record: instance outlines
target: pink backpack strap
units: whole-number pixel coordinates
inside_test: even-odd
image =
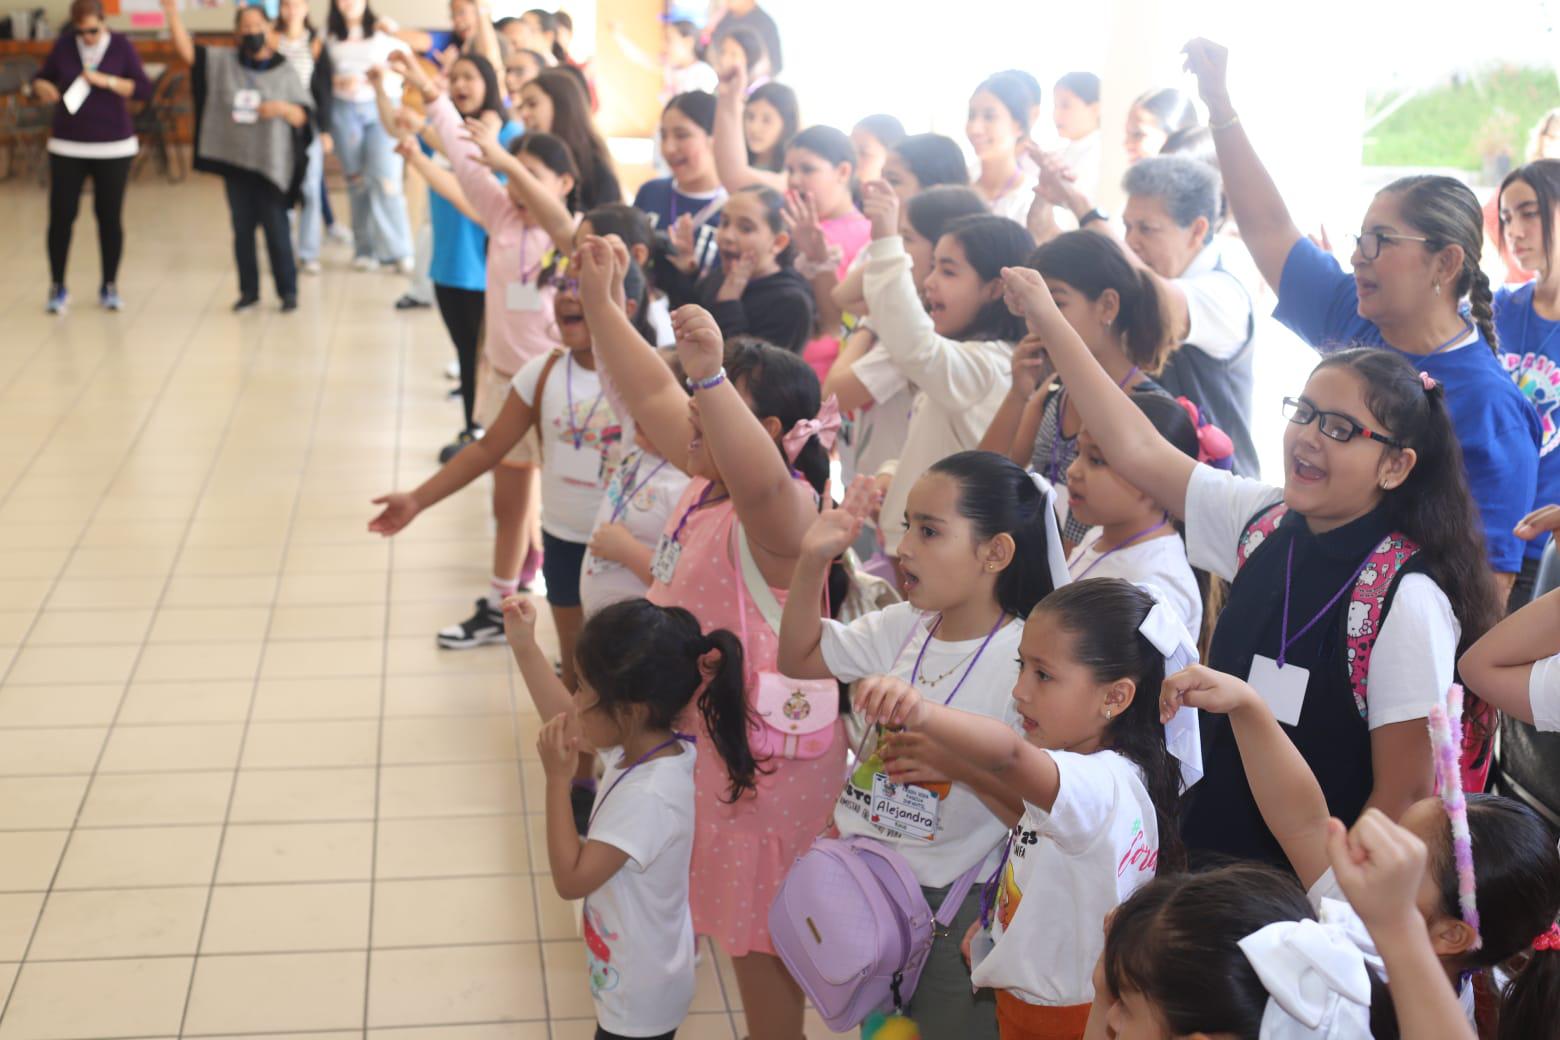
[[[1351,689],[1361,718],[1367,718],[1367,682],[1371,653],[1380,629],[1388,597],[1403,568],[1420,550],[1419,545],[1399,532],[1393,532],[1385,537],[1370,554],[1354,585],[1345,624],[1346,661]]]
[[[1244,566],[1254,551],[1270,536],[1274,533],[1289,509],[1284,503],[1279,502],[1256,515],[1243,531],[1237,544],[1237,570]]]

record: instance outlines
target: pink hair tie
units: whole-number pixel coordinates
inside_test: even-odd
[[[1433,391],[1438,385],[1437,381],[1430,375],[1426,372],[1421,371],[1418,373],[1422,386],[1426,392]]]
[[[817,436],[826,452],[832,448],[841,424],[840,412],[836,397],[832,395],[821,406],[816,418],[798,420],[783,437],[782,444],[788,462],[793,463],[812,436]]]
[[[1449,818],[1455,865],[1458,878],[1458,898],[1462,919],[1475,932],[1474,950],[1482,946],[1476,902],[1476,877],[1473,863],[1471,838],[1459,759],[1462,737],[1463,686],[1453,683],[1449,689],[1445,703],[1432,704],[1429,713],[1429,730],[1435,757],[1437,791]]]
[[[1560,925],[1553,924],[1535,939],[1532,945],[1533,952],[1560,952]]]

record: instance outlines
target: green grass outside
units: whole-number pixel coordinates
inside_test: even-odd
[[[1480,170],[1485,154],[1505,148],[1515,164],[1524,160],[1531,128],[1545,112],[1560,105],[1560,86],[1552,69],[1500,66],[1462,80],[1423,91],[1373,129],[1364,143],[1364,164],[1375,166],[1418,166]],[[1367,100],[1367,113],[1379,111],[1391,97],[1372,97]]]

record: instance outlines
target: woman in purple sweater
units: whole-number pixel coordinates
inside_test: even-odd
[[[51,273],[48,312],[63,315],[68,302],[65,273],[73,225],[86,178],[92,178],[101,260],[100,305],[115,312],[123,306],[115,283],[123,246],[122,209],[131,166],[139,145],[125,99],[150,100],[153,88],[128,37],[108,33],[100,0],[74,0],[70,8],[71,29],[61,36],[32,82],[35,96],[45,102],[57,102],[48,147],[51,179],[47,239]]]

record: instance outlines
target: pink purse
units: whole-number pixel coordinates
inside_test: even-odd
[[[757,671],[753,684],[754,721],[749,728],[749,745],[757,762],[773,758],[810,760],[822,757],[832,747],[839,717],[839,686],[833,679],[797,680],[775,671]],[[740,569],[734,576],[738,594],[739,629],[744,649],[751,647],[748,634],[746,600],[748,594],[778,636],[781,607],[755,562],[739,523],[734,526]]]

